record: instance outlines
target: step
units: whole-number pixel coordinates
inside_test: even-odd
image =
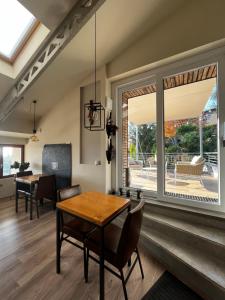
[[[221,216],[210,215],[205,213],[182,209],[182,207],[179,208],[163,206],[159,204],[154,203],[146,203],[145,208],[145,213],[150,214],[156,213],[164,216],[173,218],[178,219],[183,221],[192,222],[192,224],[197,224],[214,228],[220,229],[225,231],[225,219],[224,214],[220,215]]]
[[[147,214],[144,214],[145,222],[146,226],[147,225],[149,220],[159,223],[160,223],[173,228],[176,230],[184,232],[197,237],[208,241],[212,243],[225,248],[225,235],[225,231],[219,228],[216,228],[199,224],[189,222],[186,220],[177,219],[172,217],[159,214],[155,213],[151,213]],[[224,255],[225,253],[225,249],[224,250]]]
[[[142,230],[142,237],[145,241],[145,245],[153,256],[154,256],[159,260],[175,275],[182,280],[197,292],[204,296],[204,298],[210,300],[214,299],[221,300],[225,300],[225,266],[224,262],[216,258],[214,259],[209,258],[206,253],[202,254],[198,249],[185,245],[177,239],[172,239],[165,234],[167,233],[160,233],[155,230],[151,229],[147,232]]]

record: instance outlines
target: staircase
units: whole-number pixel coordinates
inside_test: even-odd
[[[225,300],[225,219],[172,208],[164,207],[157,204],[146,204],[143,226],[142,227],[142,237],[141,241],[154,257],[160,261],[167,269],[206,300]]]

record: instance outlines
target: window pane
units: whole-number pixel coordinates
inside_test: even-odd
[[[156,88],[155,83],[151,85],[129,91],[123,94],[123,171],[123,185],[146,190],[157,191],[157,180],[156,135]],[[129,184],[127,181],[127,172],[129,175]]]
[[[217,75],[216,65],[212,65],[184,73],[175,75],[164,79],[164,147],[166,168],[165,177],[165,194],[169,195],[193,200],[209,202],[218,202],[218,187],[217,128]]]
[[[20,163],[21,163],[21,148],[9,147],[3,147],[3,176],[7,176],[13,174],[14,174],[19,171],[16,169],[11,169],[11,165],[16,161]]]
[[[35,21],[34,16],[24,7],[18,1],[14,0],[9,0],[5,1],[0,1],[0,34],[1,38],[0,49],[0,53],[7,57],[7,58],[11,58],[18,47],[20,43],[29,31],[32,25]]]

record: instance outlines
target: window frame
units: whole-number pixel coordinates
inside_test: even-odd
[[[0,179],[9,178],[14,176],[13,174],[9,175],[3,176],[3,151],[2,151],[4,147],[20,148],[21,150],[21,162],[24,162],[25,154],[25,147],[24,145],[16,144],[0,144],[0,167],[1,165],[0,172]]]
[[[40,25],[40,21],[36,20],[28,27],[27,31],[25,34],[19,42],[10,58],[6,56],[0,52],[0,59],[9,64],[13,65],[17,58],[25,47],[36,30],[39,26]]]
[[[190,207],[205,211],[225,211],[225,186],[222,181],[222,178],[225,178],[225,168],[221,167],[225,165],[225,149],[222,142],[225,137],[225,95],[223,95],[223,88],[225,85],[225,47],[215,49],[211,49],[197,54],[193,54],[188,57],[178,59],[168,64],[162,65],[145,72],[122,79],[112,84],[112,97],[116,99],[114,107],[116,111],[114,117],[118,125],[121,126],[121,114],[120,107],[122,92],[128,90],[130,86],[143,82],[150,78],[155,78],[156,82],[157,112],[157,161],[159,162],[157,180],[157,193],[154,195],[150,195],[145,191],[144,191],[147,201],[157,201],[157,203],[164,205],[176,205],[188,208]],[[218,181],[219,185],[218,190],[219,199],[218,203],[214,204],[197,201],[176,197],[172,197],[164,194],[165,189],[164,172],[164,129],[163,125],[164,119],[164,98],[163,79],[172,75],[185,72],[194,69],[211,64],[217,64],[217,80],[218,112],[218,158],[219,174]],[[116,163],[112,168],[112,184],[117,190],[121,185],[122,181],[120,179],[121,145],[121,132],[118,130],[116,138],[116,148],[117,152]]]

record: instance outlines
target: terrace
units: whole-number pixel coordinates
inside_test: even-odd
[[[156,101],[156,86],[154,83],[147,87],[137,90],[126,92],[124,96],[123,115],[123,130],[124,158],[123,163],[124,181],[126,177],[125,173],[127,168],[129,169],[129,185],[134,188],[137,188],[148,191],[157,192],[157,188],[158,164],[164,165],[163,175],[164,179],[164,189],[163,193],[168,196],[209,203],[218,203],[218,184],[217,115],[216,65],[209,66],[166,78],[164,80],[164,120],[162,152],[163,156],[158,162],[157,153],[159,146],[157,142]],[[123,183],[127,186],[127,182]]]
[[[171,195],[176,194],[182,197],[188,197],[192,199],[196,198],[201,201],[213,202],[217,202],[218,196],[218,184],[217,180],[218,176],[217,165],[217,152],[212,152],[210,153],[204,153],[205,163],[201,177],[182,174],[176,175],[175,166],[177,162],[191,162],[194,156],[199,156],[199,153],[182,153],[184,154],[170,153],[165,155],[166,162],[165,169],[165,180],[166,192]],[[139,153],[139,157],[137,161],[129,158],[130,164],[129,163],[131,182],[131,187],[153,191],[157,191],[157,163],[155,159],[155,156],[149,153]]]

